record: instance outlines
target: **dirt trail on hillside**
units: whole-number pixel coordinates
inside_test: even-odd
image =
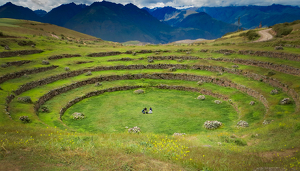
[[[257,40],[252,42],[258,42],[267,41],[273,38],[273,37],[269,32],[272,28],[268,29],[267,29],[259,31],[258,33],[261,37]]]

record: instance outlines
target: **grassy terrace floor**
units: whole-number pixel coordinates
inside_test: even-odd
[[[234,54],[206,53],[198,51],[202,49],[217,50],[221,49],[270,51],[275,52],[274,48],[278,43],[287,41],[300,35],[300,31],[294,30],[289,36],[259,43],[251,43],[235,33],[213,41],[201,42],[190,45],[163,45],[123,46],[119,43],[110,42],[52,25],[20,20],[0,19],[1,32],[12,37],[0,37],[0,43],[9,45],[11,51],[39,49],[45,51],[37,54],[0,58],[0,65],[9,62],[25,60],[31,60],[32,62],[19,66],[0,67],[0,76],[7,74],[50,65],[42,65],[42,61],[53,55],[70,54],[78,54],[82,57],[65,58],[49,61],[51,66],[57,64],[58,68],[5,81],[0,87],[4,90],[0,90],[0,170],[252,170],[262,167],[277,167],[289,170],[300,170],[300,148],[298,139],[300,138],[300,113],[296,110],[296,104],[280,105],[280,100],[291,97],[279,88],[279,94],[271,95],[270,91],[276,88],[266,83],[239,75],[201,70],[181,69],[171,72],[167,69],[148,69],[93,71],[91,77],[83,74],[58,80],[35,87],[16,96],[8,105],[11,118],[4,112],[6,97],[26,83],[68,72],[64,67],[69,67],[71,71],[94,68],[100,66],[175,64],[218,66],[233,69],[234,63],[208,60],[212,58],[243,59],[274,63],[300,68],[300,62],[273,58]],[[50,112],[42,112],[41,107],[36,115],[34,105],[40,97],[52,90],[95,77],[116,75],[139,74],[152,74],[154,73],[189,74],[227,80],[243,85],[262,94],[268,102],[268,111],[259,100],[236,89],[209,83],[197,85],[197,81],[154,79],[147,79],[103,81],[101,86],[87,84],[56,95],[41,105],[49,107]],[[237,64],[241,70],[267,76],[271,70],[276,74],[271,76],[300,94],[300,76],[283,73],[266,68]],[[60,119],[59,112],[68,102],[91,92],[121,86],[134,86],[142,84],[145,94],[134,94],[132,90],[109,92],[82,100],[68,109]],[[224,99],[220,105],[214,103],[218,98],[206,95],[206,99],[202,101],[196,99],[200,92],[169,90],[153,88],[161,84],[194,88],[210,91],[227,97],[232,100],[233,105]],[[103,57],[87,57],[91,53],[118,51],[124,51],[152,50],[152,53],[123,54]],[[148,56],[193,56],[203,58],[199,60],[156,60],[152,63],[148,63]],[[206,130],[203,125],[206,120],[217,120],[223,123],[221,128],[214,130]],[[75,112],[83,112],[88,118],[75,121],[70,115]],[[136,126],[141,128],[142,134],[128,134],[126,126],[130,128]],[[29,46],[20,46],[17,42],[30,40],[36,44],[35,48]],[[143,115],[140,110],[145,107],[153,107],[154,114]],[[300,54],[297,48],[285,47],[281,52]],[[28,95],[34,103],[20,103],[17,99]],[[235,126],[239,120],[247,121],[250,126],[244,128]],[[30,123],[22,123],[18,118],[24,115],[31,119]],[[131,61],[107,61],[127,57],[135,59]],[[175,132],[186,133],[186,136],[171,136]],[[249,105],[250,101],[256,101],[254,106]],[[154,52],[168,49],[169,52]],[[266,119],[271,124],[262,124]],[[53,31],[59,39],[52,37]],[[84,61],[89,61],[90,63],[77,64]]]

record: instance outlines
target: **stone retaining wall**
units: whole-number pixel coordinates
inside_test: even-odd
[[[132,80],[145,78],[146,79],[156,79],[175,80],[198,81],[206,82],[207,83],[212,83],[221,86],[225,87],[229,87],[237,89],[257,99],[262,102],[266,109],[267,111],[269,107],[268,102],[265,97],[258,92],[256,91],[239,84],[234,83],[231,81],[217,78],[213,78],[208,76],[202,76],[194,75],[179,73],[180,74],[172,73],[154,73],[152,74],[136,74],[120,75],[116,75],[104,76],[96,77],[81,81],[66,86],[51,90],[40,98],[38,100],[35,104],[34,110],[37,112],[41,105],[42,105],[47,101],[55,96],[73,89],[89,84],[93,84],[97,82],[109,81],[124,80]]]
[[[80,57],[82,56],[79,54],[62,54],[60,55],[56,55],[48,57],[49,60],[52,60],[65,58]]]
[[[281,72],[288,74],[299,76],[300,74],[300,70],[299,68],[295,68],[287,65],[280,64],[276,64],[269,62],[265,62],[253,60],[239,59],[220,58],[205,58],[190,56],[149,56],[148,59],[159,60],[180,60],[178,59],[187,60],[211,60],[218,61],[231,62],[244,65],[248,65],[260,67],[268,69],[271,69],[276,71]]]
[[[28,74],[26,75],[37,73],[46,71],[54,69],[58,67],[59,66],[55,66],[54,65],[47,67],[43,67],[31,69],[24,70],[19,72],[16,72],[4,75],[0,77],[0,84],[8,80],[18,78],[22,76],[24,76],[24,74]]]
[[[11,57],[23,55],[26,55],[40,53],[45,52],[42,50],[21,50],[19,51],[10,51],[0,52],[0,58]]]
[[[121,54],[128,54],[139,53],[143,54],[147,53],[160,52],[171,52],[168,50],[158,50],[154,51],[150,50],[141,50],[137,51],[132,51],[120,52],[118,51],[106,52],[92,53],[86,56],[93,57],[98,57],[113,56]]]
[[[83,96],[76,98],[75,99],[68,102],[66,106],[63,107],[60,111],[60,118],[62,117],[66,110],[75,104],[87,98],[88,98],[102,94],[106,92],[121,91],[139,88],[145,87],[143,86],[123,86],[121,87],[115,87],[101,90],[90,92]],[[202,89],[201,90],[197,88],[188,87],[180,86],[176,86],[162,85],[162,84],[157,86],[153,86],[160,89],[168,89],[184,91],[200,92],[205,95],[213,96],[213,97],[225,100],[228,100],[228,97],[225,96],[220,94],[213,93],[213,92]]]
[[[152,64],[148,65],[130,65],[126,66],[122,65],[118,66],[103,66],[90,69],[86,69],[68,72],[61,74],[49,77],[39,80],[27,83],[21,86],[13,92],[18,95],[26,91],[38,86],[47,84],[58,80],[76,76],[85,73],[89,71],[115,70],[124,70],[147,69],[167,69],[173,67],[177,69],[184,69],[205,70],[215,72],[226,72],[238,75],[242,75],[246,77],[251,78],[255,80],[264,82],[274,87],[280,88],[290,96],[291,96],[296,103],[297,111],[299,110],[300,102],[298,93],[293,89],[289,89],[288,85],[284,84],[277,80],[271,77],[268,77],[250,72],[246,72],[242,70],[226,68],[218,66],[212,66],[198,65],[190,66],[182,64]]]
[[[243,50],[240,50],[237,52],[233,50],[223,49],[219,50],[211,50],[211,52],[220,53],[224,54],[227,53],[236,53],[244,55],[260,56],[265,57],[276,58],[295,61],[300,61],[300,56],[299,54],[295,54],[280,52],[262,51]],[[207,49],[202,49],[201,52],[207,51]]]
[[[15,66],[20,66],[24,64],[32,62],[31,60],[20,60],[22,61],[18,61],[6,62],[7,67],[14,65]]]

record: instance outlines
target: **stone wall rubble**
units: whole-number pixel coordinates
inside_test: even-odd
[[[260,67],[268,69],[271,69],[276,71],[281,72],[288,74],[295,75],[300,75],[300,70],[299,68],[295,68],[287,65],[280,64],[276,64],[269,62],[265,62],[253,60],[239,59],[220,58],[204,58],[192,56],[149,56],[148,59],[159,60],[180,60],[178,59],[187,60],[210,60],[227,62],[231,62],[240,64],[244,65],[248,65]]]
[[[60,55],[55,55],[48,57],[49,60],[53,60],[57,59],[68,58],[77,57],[81,57],[81,55],[79,54],[62,54]]]
[[[0,77],[0,84],[8,80],[18,78],[25,75],[25,74],[30,75],[28,74],[33,74],[46,71],[54,69],[58,67],[58,66],[53,65],[48,67],[43,67],[31,69],[23,70],[19,72],[16,72],[4,75]]]
[[[15,65],[13,66],[20,66],[24,64],[32,62],[31,60],[20,60],[22,61],[17,61],[7,62],[5,63],[7,67]]]
[[[10,51],[0,52],[0,58],[11,57],[23,55],[27,55],[39,53],[45,52],[42,50],[21,50],[19,51]]]

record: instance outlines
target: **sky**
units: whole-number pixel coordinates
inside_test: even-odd
[[[130,3],[131,3],[141,8],[146,7],[150,8],[159,7],[170,6],[179,8],[183,6],[193,6],[197,7],[206,6],[228,6],[235,5],[233,6],[251,5],[266,6],[274,4],[290,5],[295,6],[300,6],[300,0],[106,0],[115,3],[120,3],[124,5]],[[84,4],[89,5],[96,1],[93,0],[10,0],[13,4],[29,8],[33,10],[41,9],[49,12],[50,10],[63,4],[67,4],[73,2],[77,4]],[[0,0],[0,4],[1,6],[10,1],[6,0]]]

